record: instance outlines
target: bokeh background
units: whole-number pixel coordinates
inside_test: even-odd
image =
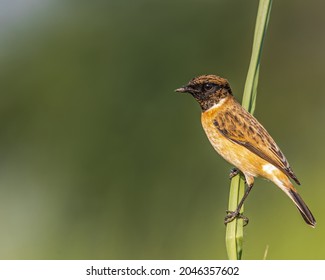
[[[190,96],[176,94],[173,90],[199,74],[214,73],[228,78],[237,98],[241,99],[249,62],[258,1],[113,0],[105,1],[0,0],[0,255],[0,259],[226,259],[224,218],[228,200],[230,166],[213,151],[201,127],[199,107]],[[314,213],[318,223],[315,230],[307,226],[290,200],[271,183],[258,179],[245,207],[250,223],[245,230],[243,259],[261,259],[269,245],[267,259],[324,259],[325,211],[324,167],[325,73],[325,1],[286,1],[274,1],[262,58],[256,115],[277,141],[302,183],[298,190]]]

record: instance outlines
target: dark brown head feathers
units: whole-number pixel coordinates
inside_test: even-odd
[[[221,77],[214,75],[202,75],[197,77],[196,77],[189,81],[187,85],[175,90],[178,92],[186,92],[191,94],[197,101],[200,105],[202,110],[205,111],[212,107],[213,105],[218,104],[220,100],[232,94],[229,84],[227,80]]]
[[[221,86],[226,86],[228,85],[228,81],[225,79],[219,76],[213,75],[209,74],[211,75],[203,75],[195,77],[189,81],[188,85],[194,85],[208,83],[214,83]]]

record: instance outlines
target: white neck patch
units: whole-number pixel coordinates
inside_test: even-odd
[[[227,98],[225,98],[221,99],[218,103],[216,103],[206,111],[207,113],[207,111],[215,109],[221,106],[222,106],[226,99]]]

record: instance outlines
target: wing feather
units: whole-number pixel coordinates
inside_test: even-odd
[[[275,142],[263,126],[250,114],[240,106],[235,106],[215,116],[214,123],[215,127],[227,138],[231,141],[243,146],[258,156],[269,162],[281,170],[295,181],[299,186],[300,183],[291,168],[287,160]]]

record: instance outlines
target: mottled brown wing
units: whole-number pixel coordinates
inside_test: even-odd
[[[238,106],[234,106],[223,112],[221,112],[215,117],[214,122],[215,127],[226,137],[231,141],[241,145],[260,157],[269,162],[281,170],[295,181],[299,185],[301,184],[293,172],[289,164],[284,155],[266,130],[253,116],[246,111],[238,104],[235,104]]]

